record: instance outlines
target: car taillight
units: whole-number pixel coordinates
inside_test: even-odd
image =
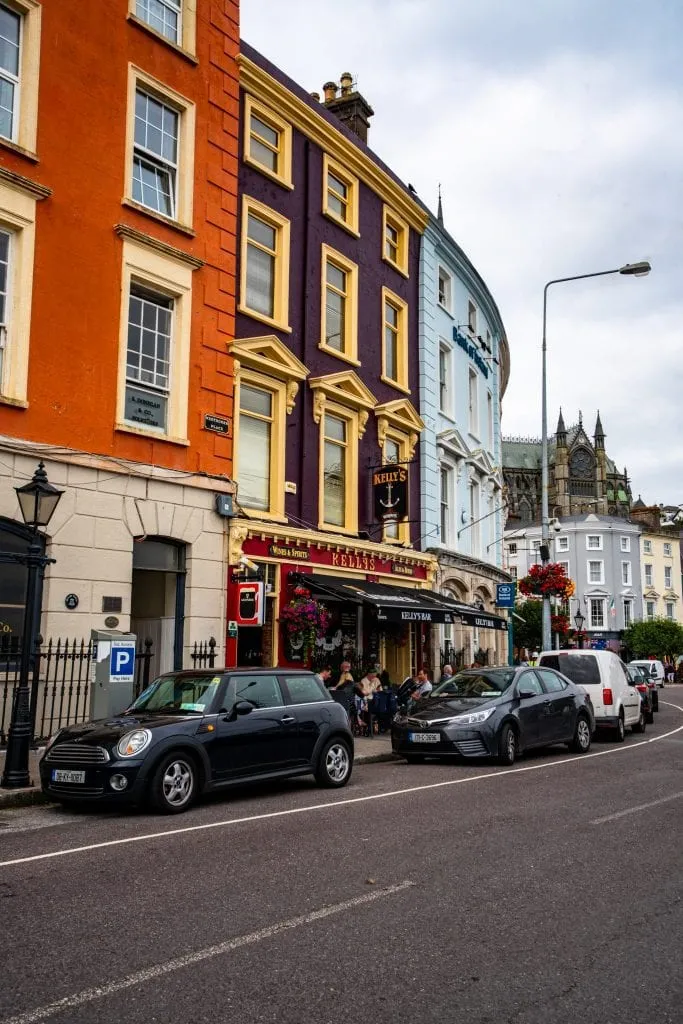
[[[603,688],[603,705],[613,705],[613,694],[611,688]]]
[[[648,692],[648,686],[645,684],[638,684],[637,686],[636,684],[636,689],[641,693],[647,694]]]

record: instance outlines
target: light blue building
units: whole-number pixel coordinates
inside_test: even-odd
[[[423,526],[422,547],[436,554],[440,568],[435,587],[447,595],[491,613],[495,612],[496,584],[511,579],[502,568],[504,522],[501,429],[501,402],[509,377],[509,348],[500,313],[489,289],[461,248],[444,228],[440,201],[438,217],[432,216],[423,237],[421,267],[420,330],[420,410],[425,426],[421,439],[421,515]],[[507,662],[507,637],[503,629],[482,629],[464,622],[459,625],[441,627],[440,652],[434,651],[434,661],[470,664],[477,656],[486,658],[489,664]]]

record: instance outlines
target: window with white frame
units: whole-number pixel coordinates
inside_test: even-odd
[[[590,533],[587,537],[587,550],[602,550],[603,546],[603,540],[602,535],[590,535]]]
[[[0,229],[0,395],[3,394],[3,382],[4,358],[8,334],[9,304],[10,260],[12,238],[9,232]]]
[[[645,581],[645,585],[649,587],[653,587],[653,565],[647,562],[644,566]]]
[[[592,584],[600,584],[604,583],[604,562],[601,560],[589,560],[588,565],[588,581]]]
[[[133,175],[133,199],[152,210],[173,219],[176,217],[179,128],[180,113],[166,103],[138,87],[135,98],[135,113]]]
[[[590,624],[591,628],[596,629],[601,629],[605,627],[605,602],[604,598],[589,598]]]
[[[452,411],[451,394],[451,349],[444,345],[440,345],[439,352],[439,363],[438,367],[439,375],[439,407],[441,412],[447,415],[451,415]]]
[[[654,601],[648,600],[646,603],[646,618],[649,622],[655,618],[655,611],[656,605]]]
[[[644,539],[643,544],[643,552],[646,554],[652,554],[652,541],[648,539]]]
[[[175,43],[180,44],[181,40],[181,0],[136,0],[136,13],[139,18],[162,35]]]
[[[127,422],[166,431],[167,427],[168,400],[170,388],[170,370],[174,300],[133,283],[129,294],[125,405],[124,417]]]
[[[620,539],[620,548],[622,552],[630,552],[630,538],[622,536]]]
[[[673,620],[675,616],[675,607],[673,602],[666,602],[666,619]]]
[[[443,267],[439,267],[438,274],[438,304],[451,313],[452,303],[452,279],[449,273]]]
[[[669,542],[664,542],[663,547],[663,552],[665,557],[672,557],[672,544]]]
[[[511,555],[515,555],[516,557],[517,551],[517,543],[515,542],[511,542],[508,547],[508,554]]]
[[[562,561],[557,563],[563,568],[567,577],[570,578],[570,563],[567,561]]]
[[[479,437],[479,416],[478,377],[476,372],[470,369],[469,374],[469,432],[475,437]]]
[[[541,541],[539,540],[533,540],[532,543],[532,550],[536,553],[540,551]]]
[[[481,543],[480,524],[478,521],[481,515],[480,506],[480,484],[476,481],[472,481],[470,485],[470,498],[471,550],[473,554],[479,554]]]
[[[492,394],[489,390],[487,393],[487,431],[488,429],[487,439],[489,451],[493,452],[494,444],[494,427],[493,404],[493,398]]]
[[[471,334],[476,335],[477,333],[477,308],[473,302],[469,299],[468,304],[468,328]]]
[[[441,465],[440,470],[440,540],[442,544],[448,544],[450,535],[449,522],[449,513],[451,497],[451,484],[452,472],[449,467]]]
[[[507,570],[511,577],[514,582],[518,579],[518,570],[517,566],[509,566]]]
[[[632,583],[632,569],[630,561],[622,561],[621,565],[622,575],[622,584],[625,586],[630,586]]]
[[[633,603],[631,599],[623,599],[623,614],[624,628],[628,628],[632,624],[633,618]]]
[[[556,538],[556,547],[558,551],[569,551],[569,538],[565,536],[561,536]]]
[[[664,584],[666,589],[671,589],[672,585],[672,566],[664,566]]]
[[[22,20],[21,15],[3,2],[0,6],[0,136],[12,140],[16,139],[20,83],[20,55]]]

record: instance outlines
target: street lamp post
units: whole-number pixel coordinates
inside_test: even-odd
[[[583,649],[583,634],[582,632],[585,619],[579,607],[574,617],[574,620],[577,632],[577,637],[579,649]]]
[[[40,527],[47,527],[63,492],[49,483],[42,460],[30,482],[15,489],[24,521],[33,530],[27,553],[6,555],[6,559],[26,564],[28,571],[27,578],[26,599],[19,670],[19,683],[14,696],[5,763],[1,786],[10,789],[22,788],[30,785],[29,768],[29,752],[33,729],[30,704],[29,675],[31,660],[35,645],[36,627],[36,609],[40,571],[55,560],[43,555],[38,531]]]
[[[549,516],[548,443],[547,402],[547,365],[546,342],[547,302],[548,289],[551,285],[585,279],[618,274],[629,276],[645,276],[651,271],[651,265],[646,260],[611,270],[578,275],[552,280],[546,283],[543,294],[542,357],[542,478],[541,482],[542,498],[542,524],[541,547],[543,554],[542,560],[545,565],[549,560]],[[544,594],[542,612],[542,650],[551,650],[551,620],[550,597]]]

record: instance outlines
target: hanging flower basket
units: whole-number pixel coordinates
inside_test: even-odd
[[[564,636],[568,635],[570,630],[570,625],[568,617],[562,614],[551,615],[551,632]]]
[[[324,636],[328,628],[330,620],[329,612],[320,604],[312,598],[309,590],[302,586],[297,586],[294,591],[294,598],[280,610],[280,620],[283,624],[289,639],[293,646],[302,647],[304,660],[308,661],[314,650],[316,641]]]
[[[566,601],[575,593],[575,584],[566,574],[564,566],[558,563],[546,563],[545,565],[537,564],[531,567],[528,575],[519,581],[519,591],[526,596],[557,596]]]

